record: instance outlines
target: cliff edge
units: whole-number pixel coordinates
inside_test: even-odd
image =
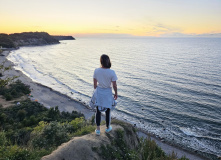
[[[139,140],[135,132],[131,126],[129,124],[126,128],[119,125],[112,125],[113,129],[110,133],[105,133],[105,126],[101,126],[101,134],[102,135],[98,136],[94,133],[89,134],[81,137],[75,137],[71,140],[68,142],[63,144],[57,148],[58,149],[54,151],[49,155],[45,156],[40,160],[70,160],[77,159],[75,160],[86,159],[95,159],[99,160],[110,159],[115,158],[109,156],[114,156],[116,150],[118,154],[124,154],[127,152],[123,150],[125,149],[128,150],[132,150],[136,151],[138,149],[139,145]],[[120,143],[118,144],[116,146],[116,143]]]

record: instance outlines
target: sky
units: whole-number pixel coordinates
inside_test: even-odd
[[[221,0],[0,0],[0,33],[13,33],[42,31],[47,32],[52,35],[72,35],[77,37],[84,36],[114,35],[121,36],[152,36],[157,37],[180,36],[221,36]]]

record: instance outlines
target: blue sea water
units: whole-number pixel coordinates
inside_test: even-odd
[[[15,63],[15,67],[23,72],[35,81],[52,88],[75,99],[80,99],[88,103],[93,91],[93,87],[92,78],[94,69],[100,66],[99,59],[101,54],[108,54],[112,62],[112,69],[114,69],[118,77],[118,89],[119,95],[117,109],[111,114],[115,117],[125,120],[154,134],[172,143],[178,144],[183,147],[214,155],[221,155],[221,69],[221,38],[108,38],[80,38],[74,41],[63,41],[59,44],[55,45],[32,47],[22,47],[18,50],[13,51],[8,58]]]

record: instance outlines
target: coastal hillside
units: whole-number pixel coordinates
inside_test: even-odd
[[[59,160],[63,159],[67,160],[78,159],[100,159],[98,160],[106,159],[104,160],[111,159],[117,159],[121,158],[130,159],[133,157],[130,155],[134,154],[134,159],[141,159],[141,155],[135,152],[139,147],[139,140],[136,134],[133,130],[131,126],[128,125],[127,128],[123,128],[122,126],[118,125],[111,125],[113,126],[113,130],[109,133],[105,133],[105,126],[101,126],[101,134],[102,135],[98,136],[94,133],[86,135],[79,137],[75,137],[71,140],[69,142],[65,143],[60,146],[54,151],[49,155],[42,158],[41,160]]]
[[[54,38],[60,41],[61,40],[75,40],[75,38],[71,36],[51,36]]]
[[[171,155],[166,155],[164,151],[160,147],[156,145],[155,141],[148,138],[141,139],[137,136],[136,129],[130,124],[114,119],[112,123],[113,130],[109,133],[105,133],[106,126],[104,125],[101,126],[101,135],[97,136],[94,132],[83,136],[74,137],[68,142],[64,143],[55,150],[50,154],[41,158],[41,160],[74,160],[72,159],[81,160],[86,159],[101,160],[115,160],[113,159],[122,160],[158,160],[189,160],[184,156],[180,157],[182,158],[177,158],[177,156],[173,151]]]
[[[15,48],[16,47],[14,43],[10,37],[8,36],[10,35],[4,34],[0,34],[0,49],[1,47],[6,48]]]
[[[10,34],[9,36],[11,40],[12,38],[12,40],[16,46],[22,46],[35,45],[39,45],[56,44],[60,42],[54,38],[47,33],[45,32],[25,32],[23,33],[18,33]]]
[[[75,39],[71,36],[52,36],[45,32],[24,32],[22,33],[6,34],[0,34],[0,47],[7,48],[16,48],[22,46],[30,46],[54,44],[58,44],[59,42],[59,40],[73,40]]]

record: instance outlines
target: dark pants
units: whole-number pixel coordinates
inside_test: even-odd
[[[108,128],[110,124],[111,120],[111,117],[110,112],[111,112],[109,108],[105,111],[106,117],[106,127]],[[97,126],[100,126],[101,120],[101,113],[98,108],[97,106],[96,111],[96,116],[95,114],[96,118],[95,118]]]

